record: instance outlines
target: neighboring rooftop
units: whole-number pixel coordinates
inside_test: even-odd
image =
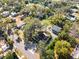
[[[0,48],[4,53],[9,47],[9,45],[8,47],[5,39],[1,37],[0,40]],[[1,51],[0,50],[0,52],[1,52]]]
[[[61,31],[61,27],[60,27],[56,25],[55,24],[52,28],[53,33],[57,34]]]
[[[9,11],[4,11],[0,14],[4,17],[10,16],[9,15]]]

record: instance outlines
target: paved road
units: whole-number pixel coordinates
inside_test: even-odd
[[[18,49],[29,59],[36,59],[35,55],[28,50],[25,50],[24,47],[24,43],[23,42],[17,43],[16,40],[15,36],[17,35],[13,36],[14,37],[13,42],[14,40],[14,46]]]

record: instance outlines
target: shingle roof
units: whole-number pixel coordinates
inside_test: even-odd
[[[52,28],[53,31],[60,32],[61,30],[62,29],[58,26],[56,25],[55,24]]]

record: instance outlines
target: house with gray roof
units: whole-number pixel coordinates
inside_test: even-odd
[[[58,34],[61,30],[62,28],[56,25],[55,24],[52,28],[52,32],[57,35],[58,35]]]
[[[19,14],[15,12],[11,12],[11,16],[14,17],[15,17]]]
[[[66,16],[67,19],[71,21],[75,21],[76,19],[75,15],[71,14],[70,14]]]
[[[4,11],[0,14],[4,17],[8,17],[10,13],[8,12],[10,11]]]
[[[70,9],[70,12],[73,13],[77,13],[78,11],[78,9]]]

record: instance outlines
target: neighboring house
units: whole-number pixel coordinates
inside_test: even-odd
[[[4,38],[0,38],[0,49],[1,49],[3,53],[9,48],[9,45],[7,44],[5,39]]]
[[[27,17],[28,16],[30,12],[26,11],[24,11],[23,10],[22,15],[24,15],[24,17]]]
[[[73,15],[69,15],[65,17],[71,21],[75,21],[76,19],[77,18]]]
[[[24,24],[25,26],[25,23],[21,23],[17,25],[17,27],[18,29],[22,27]]]
[[[9,46],[6,41],[3,37],[0,37],[0,59],[3,59],[3,57],[8,49],[9,49]]]
[[[19,14],[15,12],[11,12],[11,16],[14,17],[15,17]]]
[[[76,6],[79,10],[79,4],[76,4]]]
[[[71,14],[74,13],[78,13],[78,10],[76,6],[71,6],[67,11],[67,13]]]
[[[38,32],[38,35],[36,37],[40,40],[47,40],[48,36],[47,37],[46,33],[40,32]]]
[[[79,13],[72,13],[72,15],[74,15],[78,20],[79,18]]]
[[[10,46],[6,44],[2,46],[2,49],[4,53],[9,47]]]
[[[78,11],[78,9],[70,9],[70,12],[73,13],[77,13]]]
[[[8,12],[10,11],[4,11],[0,14],[4,17],[8,17],[10,13]]]
[[[25,43],[25,48],[24,46],[25,50],[29,49],[29,50],[33,49],[33,51],[35,51],[37,46],[35,46],[37,45],[31,42],[27,42],[29,43]]]
[[[52,28],[52,32],[57,35],[58,35],[58,34],[61,30],[62,28],[56,25],[55,24]]]

